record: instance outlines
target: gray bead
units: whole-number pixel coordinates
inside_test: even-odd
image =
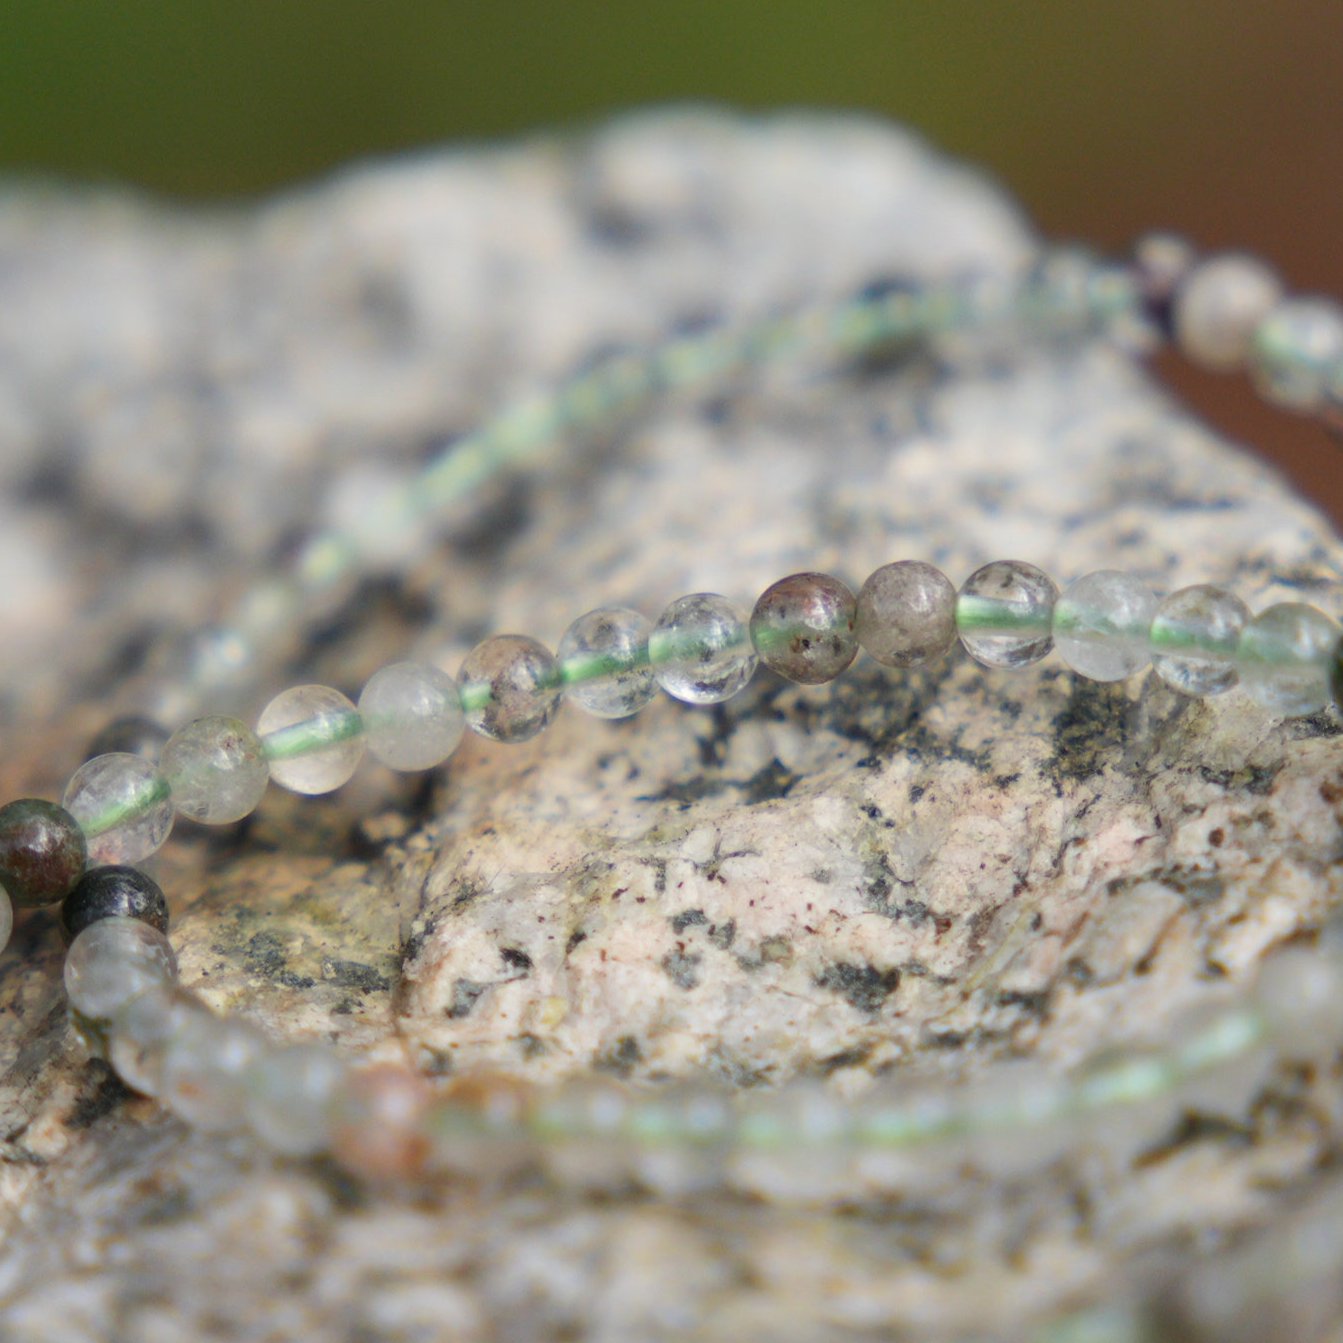
[[[1058,590],[1052,580],[1037,567],[1020,561],[994,561],[982,567],[967,579],[958,596],[956,610],[957,629],[964,647],[976,661],[991,667],[1020,667],[1044,658],[1052,647],[1052,619]]]
[[[825,683],[839,675],[851,664],[858,650],[854,593],[841,581],[824,574],[806,573],[787,576],[770,586],[758,599],[749,622],[752,643],[763,664],[790,680],[809,685]]]
[[[943,655],[956,640],[956,589],[939,569],[921,561],[907,560],[884,565],[869,576],[858,595],[856,607],[856,632],[861,647],[884,666],[903,668],[919,665]]]
[[[1180,286],[1175,296],[1173,314],[1176,337],[1183,352],[1193,361],[1213,370],[1229,371],[1244,365],[1250,353],[1254,332],[1282,296],[1281,285],[1274,273],[1255,257],[1230,253],[1214,256],[1197,265]]]
[[[649,660],[648,641],[652,625],[641,613],[627,608],[613,607],[590,611],[574,621],[562,637],[557,652],[568,698],[588,712],[602,718],[620,718],[632,715],[644,707],[658,690]]]
[[[558,664],[550,651],[534,639],[518,635],[499,635],[483,641],[467,655],[458,676],[466,723],[473,731],[498,742],[518,743],[536,736],[552,721],[561,703],[561,678]]]
[[[1250,617],[1245,604],[1233,594],[1211,585],[1193,585],[1171,594],[1158,605],[1149,636],[1154,670],[1171,687],[1188,695],[1209,696],[1225,693],[1238,683],[1237,651],[1241,634]]]

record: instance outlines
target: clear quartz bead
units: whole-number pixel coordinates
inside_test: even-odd
[[[489,638],[476,646],[465,659],[458,677],[467,725],[478,734],[503,743],[520,743],[537,735],[549,725],[560,707],[562,683],[559,665],[548,649],[536,640],[520,635],[502,635]]]
[[[1282,297],[1281,283],[1265,264],[1250,255],[1226,253],[1208,258],[1194,267],[1175,293],[1173,312],[1175,331],[1179,347],[1192,361],[1214,370],[1229,371],[1244,365],[1250,353],[1255,330]]]
[[[423,770],[439,765],[451,755],[462,739],[465,723],[457,682],[446,672],[428,664],[401,662],[381,668],[367,681],[358,703],[369,752],[384,765],[399,771]]]
[[[1255,331],[1250,363],[1251,375],[1264,398],[1295,411],[1314,411],[1326,402],[1332,373],[1343,363],[1343,310],[1336,303],[1319,297],[1282,300],[1267,316]]]
[[[1329,703],[1331,668],[1339,650],[1340,626],[1320,610],[1302,603],[1281,603],[1269,607],[1247,623],[1238,646],[1238,663],[1242,684],[1253,699],[1270,712],[1287,718],[1314,713]]]
[[[258,1138],[273,1149],[289,1156],[308,1156],[324,1150],[330,1143],[337,1093],[346,1070],[331,1050],[314,1044],[300,1043],[261,1053],[247,1068],[244,1078],[247,1094],[245,1119]]]
[[[884,565],[871,574],[858,594],[856,610],[856,631],[860,646],[881,665],[900,668],[919,665],[943,655],[956,639],[956,590],[947,577],[936,567],[914,559]]]
[[[752,643],[761,661],[778,674],[799,684],[820,685],[840,675],[852,662],[859,648],[855,631],[856,599],[846,584],[833,577],[815,572],[790,575],[772,584],[757,601],[748,624]]]
[[[235,718],[212,716],[197,719],[175,732],[164,746],[159,766],[172,789],[172,802],[177,812],[205,824],[227,824],[241,819],[254,811],[264,794],[271,774],[261,741],[251,729]]]
[[[241,1126],[249,1094],[244,1079],[248,1069],[267,1046],[266,1038],[251,1023],[236,1017],[219,1017],[207,1012],[184,1018],[164,1049],[159,1096],[163,1103],[192,1125],[206,1130],[227,1130]]]
[[[302,794],[313,795],[334,791],[350,779],[365,751],[362,724],[356,706],[340,691],[322,685],[306,685],[289,688],[273,698],[262,712],[256,728],[269,762],[270,776],[281,786]]]
[[[108,1057],[117,1074],[126,1085],[144,1094],[155,1096],[160,1094],[166,1047],[190,1017],[208,1015],[208,1009],[195,995],[173,985],[163,985],[149,990],[130,1000],[113,1017],[108,1036]]]
[[[576,619],[561,638],[557,652],[567,697],[589,713],[602,718],[622,718],[638,712],[650,701],[657,689],[647,650],[652,625],[641,613],[627,608],[614,607],[593,610]]]
[[[110,753],[90,759],[75,772],[65,790],[63,806],[78,821],[87,838],[89,864],[134,864],[161,848],[172,828],[174,812],[169,783],[153,763],[131,753]]]
[[[141,994],[177,981],[176,958],[166,935],[142,921],[124,917],[108,917],[89,926],[74,939],[65,957],[64,980],[71,1007],[92,1020],[106,1020],[115,1016],[128,1002]]]
[[[679,700],[695,704],[720,703],[738,693],[749,682],[758,660],[744,619],[735,606],[721,595],[699,592],[678,598],[666,608],[650,635],[649,652],[656,679],[666,693]]]
[[[1054,643],[1063,661],[1076,672],[1091,679],[1104,682],[1123,680],[1141,670],[1149,661],[1149,637],[1151,622],[1157,607],[1157,598],[1146,585],[1134,576],[1116,570],[1103,570],[1084,575],[1070,584],[1055,604],[1053,623]]]
[[[962,586],[956,602],[957,629],[964,647],[975,660],[988,667],[1020,667],[1044,658],[1052,647],[1052,619],[1058,590],[1052,580],[1037,567],[1021,561],[994,561],[975,571]]]
[[[1236,595],[1211,585],[1193,585],[1171,594],[1159,604],[1151,625],[1150,640],[1153,668],[1169,686],[1188,695],[1209,696],[1225,693],[1238,683],[1237,651],[1241,634],[1250,617],[1246,606]]]

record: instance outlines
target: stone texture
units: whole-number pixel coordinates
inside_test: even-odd
[[[514,748],[473,739],[427,784],[369,768],[329,800],[269,795],[249,823],[215,835],[183,826],[153,865],[169,896],[183,982],[287,1038],[322,1037],[440,1075],[487,1064],[538,1079],[597,1070],[641,1081],[708,1073],[747,1086],[821,1073],[853,1093],[882,1068],[963,1078],[1006,1054],[1060,1063],[1159,1035],[1177,1010],[1239,993],[1266,948],[1318,922],[1337,898],[1343,766],[1334,715],[1274,726],[1238,691],[1211,702],[1184,701],[1151,674],[1113,687],[1078,682],[1057,663],[992,673],[958,653],[933,668],[895,675],[862,658],[833,685],[806,690],[761,673],[748,693],[713,711],[659,701],[632,722],[604,723],[567,707],[544,737]],[[378,164],[226,217],[12,185],[0,198],[0,563],[15,577],[0,600],[1,795],[55,794],[112,712],[136,707],[178,638],[256,582],[314,518],[341,507],[337,479],[407,464],[498,407],[621,344],[643,344],[709,318],[745,319],[882,280],[1017,263],[1034,241],[995,189],[890,128],[846,120],[670,114],[623,121],[590,137]],[[1297,1073],[1244,1084],[1136,1161],[1111,1123],[1042,1181],[951,1179],[917,1207],[777,1207],[727,1196],[585,1195],[548,1182],[455,1181],[404,1196],[354,1189],[329,1166],[267,1160],[241,1142],[188,1132],[85,1060],[65,1021],[55,920],[36,911],[0,961],[1,1308],[7,1337],[809,1339],[1024,1335],[1062,1310],[1182,1287],[1171,1307],[1197,1336],[1223,1231],[1262,1245],[1338,1139],[1337,1084]],[[219,711],[254,710],[284,684],[316,680],[354,692],[378,664],[411,655],[457,665],[481,636],[523,630],[551,646],[582,609],[621,602],[653,615],[680,592],[724,591],[745,608],[780,575],[812,568],[860,581],[890,559],[924,557],[959,580],[990,558],[1029,559],[1063,580],[1102,566],[1134,569],[1160,590],[1217,581],[1252,604],[1304,598],[1340,615],[1343,551],[1322,520],[1264,468],[1173,408],[1121,354],[1074,341],[1065,348],[910,353],[845,369],[763,370],[700,397],[674,398],[485,492],[408,561],[393,558],[349,600],[307,614],[315,637],[268,655]]]

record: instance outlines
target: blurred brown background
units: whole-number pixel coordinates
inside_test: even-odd
[[[914,0],[623,0],[377,0],[118,0],[6,0],[0,11],[0,169],[129,182],[178,197],[215,198],[258,192],[366,154],[568,123],[646,102],[707,98],[746,106],[813,105],[872,109],[910,123],[947,148],[991,168],[1017,193],[1047,232],[1118,248],[1154,224],[1177,228],[1207,246],[1243,246],[1271,257],[1295,288],[1343,294],[1343,0]],[[1217,424],[1266,451],[1343,520],[1343,447],[1317,426],[1268,410],[1238,381],[1201,377],[1167,360],[1170,379]]]

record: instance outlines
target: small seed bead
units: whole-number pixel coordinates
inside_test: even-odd
[[[399,662],[379,669],[367,682],[357,702],[369,753],[389,768],[401,771],[418,771],[438,766],[452,754],[462,739],[465,722],[458,685],[448,673],[430,664]]]
[[[813,686],[836,678],[851,664],[859,648],[855,631],[856,601],[852,592],[842,581],[825,574],[803,573],[783,578],[769,587],[757,601],[749,623],[750,638],[761,662],[789,680]]]
[[[1317,711],[1329,703],[1331,667],[1337,658],[1341,632],[1337,623],[1318,609],[1302,603],[1281,603],[1268,608],[1249,621],[1240,639],[1237,658],[1242,684],[1254,700],[1271,713],[1289,717],[1303,716]]]
[[[944,655],[956,640],[956,589],[940,570],[921,561],[905,560],[882,566],[869,576],[858,595],[856,605],[856,633],[861,647],[880,664],[898,669],[919,665]]]
[[[1089,573],[1072,582],[1059,598],[1054,609],[1053,632],[1055,645],[1064,663],[1088,679],[1104,682],[1123,680],[1143,669],[1148,664],[1150,629],[1158,598],[1136,577],[1111,569]]]
[[[171,787],[173,805],[178,813],[204,824],[229,824],[251,814],[263,797],[270,778],[270,768],[261,739],[245,724],[230,717],[212,716],[196,719],[173,734],[163,748],[159,767]]]
[[[86,840],[76,818],[68,811],[48,801],[30,798],[16,800],[0,808],[0,883],[13,903],[22,907],[49,904],[64,898],[84,873],[87,859]]]
[[[559,642],[557,654],[567,697],[589,713],[602,718],[622,718],[640,711],[654,696],[658,688],[649,662],[648,641],[653,626],[641,613],[627,608],[611,607],[592,610],[572,622]]]
[[[282,786],[300,794],[314,795],[334,791],[350,779],[362,758],[364,747],[362,724],[354,704],[340,691],[321,685],[303,685],[283,691],[269,702],[258,719],[257,728],[269,766],[270,777]]]
[[[519,743],[535,737],[549,725],[560,707],[562,683],[558,662],[546,647],[534,639],[519,635],[498,635],[481,642],[465,658],[458,679],[467,726],[480,735],[503,743]]]
[[[86,762],[73,775],[64,793],[63,804],[79,824],[86,837],[89,863],[97,864],[125,864],[138,862],[156,852],[166,840],[173,826],[174,812],[169,784],[155,765],[141,757],[127,753],[109,753]]]
[[[958,594],[956,609],[957,628],[963,645],[975,660],[989,667],[1021,667],[1044,658],[1051,650],[1053,613],[1058,591],[1052,580],[1037,567],[1020,561],[994,561],[980,568],[968,578]]]
[[[695,592],[677,599],[662,613],[648,638],[648,655],[659,685],[674,699],[684,700],[688,704],[720,704],[742,690],[755,671],[756,657],[746,622],[733,603],[713,592]]]
[[[86,928],[102,919],[119,917],[139,920],[164,933],[168,932],[169,914],[166,898],[160,886],[148,875],[130,866],[115,865],[90,868],[61,903],[61,926],[67,938],[73,940]]]

